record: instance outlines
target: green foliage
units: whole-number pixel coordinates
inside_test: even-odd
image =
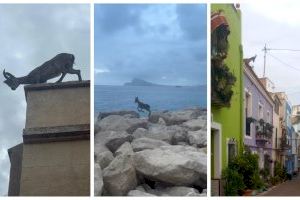
[[[246,188],[245,187],[243,180],[243,176],[236,171],[236,170],[228,168],[226,168],[223,172],[222,174],[222,178],[226,180],[225,181],[224,192],[226,196],[236,196],[241,195],[242,191]]]
[[[224,189],[225,191],[225,195],[229,195],[231,196],[235,195],[240,194],[240,191],[244,189],[260,189],[264,187],[264,183],[259,174],[258,157],[258,155],[254,154],[253,154],[249,151],[243,151],[245,152],[241,153],[231,161],[226,169],[223,173],[224,173],[223,177],[225,180],[225,185]]]
[[[280,178],[280,181],[285,181],[287,178],[287,172],[285,168],[283,167],[281,167],[280,163],[276,162],[275,164],[274,171],[274,176],[276,176]]]
[[[211,78],[211,93],[212,105],[220,107],[230,107],[230,103],[233,92],[232,88],[236,81],[236,78],[233,72],[231,72],[229,67],[224,63],[224,60],[227,56],[229,44],[227,38],[230,32],[228,26],[218,26],[218,28],[212,32],[211,39]]]
[[[267,181],[270,175],[270,172],[268,168],[264,168],[266,169],[261,169],[260,172],[260,174],[265,181]]]
[[[281,178],[277,175],[270,178],[270,183],[273,185],[275,185],[281,182]]]
[[[250,187],[251,185],[250,189],[254,189],[256,190],[261,189],[265,186],[264,182],[261,178],[258,171],[256,170],[251,177],[250,182]]]
[[[229,67],[225,64],[223,62],[212,60],[212,65],[211,72],[212,76],[211,81],[211,87],[212,89],[211,94],[212,100],[212,104],[216,106],[225,106],[229,107],[230,105],[231,98],[233,94],[233,92],[232,88],[236,81],[236,78],[232,72],[230,72]]]

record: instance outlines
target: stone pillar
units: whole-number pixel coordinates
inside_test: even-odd
[[[90,81],[71,82],[29,85],[24,87],[27,104],[26,117],[26,123],[23,132],[23,149],[22,168],[20,184],[20,196],[90,196],[90,97]]]
[[[20,194],[20,184],[22,165],[22,161],[23,147],[23,143],[21,143],[9,149],[8,148],[8,153],[10,160],[11,165],[10,169],[9,188],[8,192],[8,196],[19,196]]]

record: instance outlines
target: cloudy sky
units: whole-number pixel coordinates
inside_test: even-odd
[[[254,68],[258,75],[261,77],[263,73],[263,64],[264,62],[262,50],[266,42],[268,48],[279,49],[286,49],[299,50],[299,51],[288,51],[270,50],[266,57],[266,76],[268,77],[274,82],[276,91],[285,91],[293,105],[300,104],[300,83],[299,79],[300,75],[300,64],[299,60],[300,56],[300,44],[299,36],[300,30],[300,16],[298,15],[300,7],[300,2],[296,0],[292,0],[273,3],[263,2],[249,4],[241,4],[242,15],[244,58],[253,57],[256,53],[257,58],[254,64]]]
[[[22,130],[25,124],[25,118],[26,102],[25,100],[23,86],[19,86],[17,90],[13,91],[3,83],[4,79],[2,72],[4,68],[9,72],[17,76],[21,76],[25,75],[33,69],[61,52],[67,52],[75,54],[76,69],[80,69],[84,80],[89,79],[90,55],[90,47],[89,43],[90,35],[90,17],[89,5],[52,5],[0,5],[0,69],[1,73],[0,78],[0,142],[0,195],[7,195],[8,185],[8,180],[10,163],[8,158],[7,149],[12,147],[22,142]],[[65,80],[77,80],[77,75],[66,75]],[[57,80],[52,80],[48,82],[53,82]]]
[[[181,5],[161,4],[157,5],[147,4],[108,5],[95,5],[95,84],[104,85],[120,85],[134,78],[139,78],[149,81],[161,84],[180,85],[191,85],[206,84],[206,5],[195,4],[189,5]]]

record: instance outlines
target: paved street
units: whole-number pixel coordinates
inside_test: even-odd
[[[300,175],[296,176],[298,177],[292,177],[294,178],[290,181],[287,181],[279,185],[278,185],[269,191],[262,194],[262,196],[300,196]]]

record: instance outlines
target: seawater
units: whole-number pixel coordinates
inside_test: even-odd
[[[95,116],[97,116],[99,112],[117,111],[124,110],[133,110],[137,111],[137,106],[134,102],[135,97],[139,97],[139,100],[150,105],[152,111],[174,110],[178,110],[187,108],[196,107],[207,108],[207,93],[206,86],[184,86],[180,87],[170,86],[110,86],[96,85],[94,90],[95,94],[94,96],[95,110]]]

